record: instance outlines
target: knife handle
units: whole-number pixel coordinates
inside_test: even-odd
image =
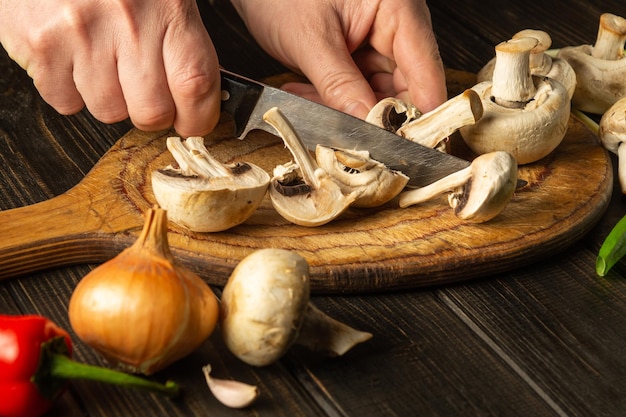
[[[258,83],[222,69],[221,72],[221,110],[233,118],[235,126],[235,135],[240,138],[243,133],[254,108],[263,91],[263,86]]]

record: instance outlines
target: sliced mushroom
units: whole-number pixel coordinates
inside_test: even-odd
[[[537,40],[537,45],[530,52],[529,60],[530,72],[533,75],[547,77],[555,80],[563,84],[568,92],[570,100],[574,93],[576,85],[576,75],[573,68],[568,62],[561,58],[549,56],[546,52],[552,44],[552,40],[549,34],[545,31],[532,29],[525,29],[513,35],[512,39],[527,38],[533,38]],[[487,63],[477,74],[477,82],[491,81],[495,65],[496,59],[494,58]]]
[[[179,167],[170,166],[162,170],[157,170],[152,173],[152,186],[154,195],[159,205],[168,212],[168,218],[175,223],[196,232],[216,232],[228,229],[242,223],[250,217],[259,206],[266,193],[270,180],[269,174],[260,167],[248,163],[222,164],[208,153],[202,137],[191,137],[183,142],[180,137],[168,137],[167,146]]]
[[[277,166],[274,170],[269,189],[269,194],[274,208],[283,217],[293,223],[304,226],[313,227],[325,224],[333,220],[346,210],[358,197],[357,191],[344,194],[341,188],[326,171],[318,167],[316,162],[297,135],[290,123],[278,108],[272,108],[265,113],[262,118],[278,132],[297,163],[290,162],[286,164]]]
[[[385,204],[399,194],[406,185],[409,179],[405,174],[387,167],[382,163],[373,160],[367,151],[335,149],[319,144],[316,148],[316,158],[318,165],[338,183],[344,194],[356,193],[358,197],[351,205],[355,207],[375,207]]]
[[[469,148],[478,154],[504,150],[514,156],[519,164],[525,164],[537,161],[551,153],[562,141],[567,131],[570,112],[570,101],[567,91],[561,83],[546,77],[533,76],[530,72],[529,60],[530,52],[537,44],[537,40],[533,38],[519,38],[503,42],[496,46],[496,60],[492,81],[484,81],[472,87],[482,99],[484,110],[483,116],[474,124],[461,127],[460,133]]]
[[[511,199],[517,186],[517,164],[515,158],[507,152],[498,151],[481,155],[474,159],[469,167],[449,175],[433,183],[421,188],[406,191],[400,194],[399,203],[401,207],[407,207],[424,202],[444,193],[449,193],[448,200],[457,217],[471,222],[480,223],[490,220],[502,212]]]
[[[414,105],[405,103],[402,99],[391,97],[387,97],[377,102],[367,115],[365,121],[378,126],[384,129],[395,133],[402,126],[420,117],[421,113]]]
[[[618,178],[622,193],[626,194],[626,101],[626,96],[611,106],[603,115],[599,123],[598,135],[606,149],[614,153],[618,156]]]
[[[445,139],[462,127],[473,124],[483,116],[483,107],[481,99],[475,91],[468,89],[462,93],[448,100],[433,110],[406,124],[398,129],[395,133],[412,141],[431,148],[438,148],[440,144]]]
[[[583,111],[596,114],[602,114],[618,100],[626,95],[626,58],[624,58],[624,48],[626,40],[626,19],[610,13],[605,13],[600,16],[599,28],[595,45],[584,45],[565,47],[560,50],[557,56],[567,61],[574,69],[577,79],[576,89],[572,99],[573,106]]]

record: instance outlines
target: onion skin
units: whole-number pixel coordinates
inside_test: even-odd
[[[93,348],[114,365],[126,371],[149,375],[162,369],[194,351],[213,332],[218,319],[219,309],[217,299],[208,285],[193,272],[175,263],[167,241],[167,219],[165,210],[155,208],[147,211],[144,229],[135,243],[114,258],[94,269],[80,281],[70,299],[69,316],[72,328],[82,341]]]

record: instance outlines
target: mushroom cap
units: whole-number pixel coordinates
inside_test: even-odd
[[[482,117],[475,124],[462,127],[460,133],[469,148],[477,154],[482,154],[497,151],[505,151],[514,156],[520,165],[534,162],[550,154],[560,143],[566,134],[570,115],[570,101],[565,87],[560,83],[550,79],[533,76],[533,81],[537,90],[534,98],[523,109],[514,109],[501,106],[491,100],[491,83],[487,81],[478,84],[472,88],[480,95],[483,101],[484,112]]]
[[[421,113],[414,105],[405,103],[403,100],[393,97],[386,97],[377,102],[367,114],[365,121],[387,130],[394,132],[407,123],[420,117]]]
[[[615,60],[608,60],[592,57],[593,46],[589,45],[580,45],[561,48],[557,57],[567,61],[574,70],[576,77],[576,87],[572,99],[572,105],[579,110],[595,114],[602,114],[618,100],[626,95],[626,58]]]
[[[358,196],[351,205],[355,207],[376,207],[384,204],[399,194],[406,185],[409,179],[405,174],[388,168],[383,164],[370,158],[369,151],[344,150],[318,145],[316,149],[316,159],[319,166],[338,183],[344,194],[356,193]]]
[[[242,164],[244,172],[230,176],[206,178],[184,176],[173,169],[157,170],[152,172],[152,187],[155,198],[159,205],[167,211],[169,219],[175,223],[196,232],[214,232],[226,230],[242,223],[252,215],[261,203],[266,193],[270,180],[269,174],[261,168],[253,164]]]
[[[223,290],[220,305],[220,325],[223,338],[230,351],[242,361],[255,366],[264,366],[275,362],[289,349],[297,337],[305,315],[310,296],[309,267],[305,259],[297,253],[282,249],[269,248],[258,250],[245,257],[234,269]]]
[[[458,217],[464,220],[479,223],[485,222],[500,214],[511,199],[517,186],[518,165],[514,157],[506,152],[498,151],[478,156],[471,164],[471,178],[465,185],[448,195],[448,200]]]
[[[619,146],[626,141],[626,96],[625,96],[610,107],[603,115],[599,123],[598,135],[605,148],[610,151],[617,154]]]

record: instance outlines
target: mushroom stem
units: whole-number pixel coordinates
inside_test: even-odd
[[[404,208],[427,201],[441,194],[452,191],[468,182],[472,174],[472,170],[471,165],[461,170],[453,173],[445,177],[440,180],[423,187],[407,191],[400,194],[399,203],[400,207]]]
[[[268,110],[263,116],[264,121],[272,126],[276,131],[280,132],[282,138],[284,143],[294,157],[301,171],[303,180],[309,185],[315,188],[320,188],[320,181],[316,173],[318,166],[316,162],[297,135],[293,127],[289,121],[277,107]]]
[[[224,177],[232,175],[231,170],[226,167],[210,155],[204,146],[203,137],[189,137],[183,142],[180,137],[168,137],[166,142],[168,150],[170,151],[179,165],[183,175],[190,176],[196,175],[204,178],[219,177]]]
[[[552,43],[551,37],[545,31],[530,29],[525,29],[513,35],[512,39],[529,38],[537,39],[537,45],[530,51],[529,62],[531,73],[536,74],[547,73],[550,69],[552,65],[552,58],[545,52],[548,50]]]
[[[448,201],[456,216],[464,220],[479,223],[487,221],[498,215],[511,200],[517,184],[517,164],[515,159],[510,153],[500,151],[480,155],[474,159],[469,167],[452,174],[423,188],[404,192],[400,196],[399,203],[401,207],[405,207],[422,202],[441,193],[449,192]]]
[[[357,330],[330,317],[321,311],[311,303],[309,303],[305,312],[303,321],[297,338],[294,343],[305,347],[313,351],[322,352],[330,356],[341,356],[358,344],[366,341],[373,337],[372,333]]]
[[[496,55],[496,60],[494,68],[492,83],[492,95],[496,103],[504,107],[511,108],[521,108],[534,97],[536,91],[530,69],[530,55],[531,51],[537,44],[539,40],[532,38],[525,37],[523,38],[513,39],[500,43],[495,47]]]
[[[427,147],[434,148],[444,139],[462,127],[474,123],[482,117],[483,111],[482,100],[474,90],[468,89],[462,93],[452,98],[433,110],[424,114],[417,119],[399,128],[396,133],[412,141]]]
[[[609,13],[605,13],[601,15],[597,38],[592,50],[591,55],[595,58],[606,60],[620,60],[624,55],[624,45],[626,41],[626,19]]]

